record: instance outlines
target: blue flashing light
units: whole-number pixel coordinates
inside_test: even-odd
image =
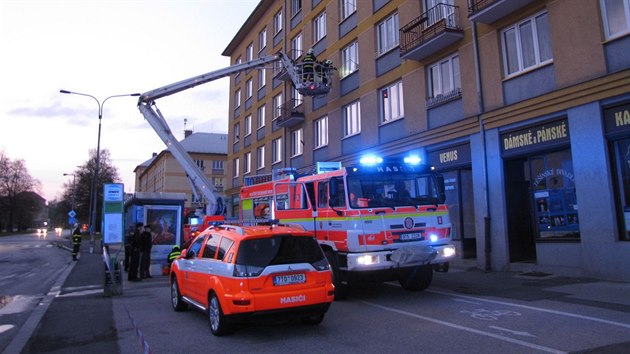
[[[365,165],[372,165],[379,164],[383,162],[383,158],[378,156],[371,155],[367,155],[361,158],[360,159],[360,164]]]
[[[404,162],[408,164],[415,165],[419,165],[422,160],[419,156],[415,155],[410,155],[412,156],[408,156],[404,157]]]

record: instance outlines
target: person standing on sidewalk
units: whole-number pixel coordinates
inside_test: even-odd
[[[140,261],[140,279],[148,278],[152,278],[149,271],[151,261],[150,254],[151,256],[152,240],[153,236],[149,225],[145,225],[144,230],[141,235],[140,248],[140,254],[141,252]]]
[[[74,224],[75,228],[72,234],[72,245],[73,243],[72,257],[73,261],[77,261],[82,237],[81,236],[81,232],[80,228],[78,224]]]
[[[128,281],[139,281],[138,272],[140,260],[140,255],[141,233],[142,223],[136,223],[136,227],[134,232],[130,240],[130,250],[131,254],[130,259],[128,275]]]

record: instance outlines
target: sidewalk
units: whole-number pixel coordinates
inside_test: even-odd
[[[89,254],[89,241],[86,237],[82,243],[80,260],[73,265],[57,294],[52,297],[50,305],[23,347],[20,353],[71,353],[143,353],[135,331],[131,328],[116,328],[116,318],[130,318],[125,311],[127,303],[135,301],[146,292],[143,288],[128,283],[123,272],[123,295],[108,297],[103,296],[104,268],[102,256],[96,246],[94,254]],[[460,262],[453,265],[448,273],[436,273],[432,285],[427,291],[456,293],[461,295],[486,296],[525,301],[548,300],[608,309],[624,313],[630,313],[630,283],[603,281],[591,278],[581,278],[558,276],[551,274],[531,274],[515,272],[484,272],[464,263]],[[141,282],[151,286],[162,286],[166,278],[160,276]],[[65,238],[59,243],[70,251],[70,241]],[[15,354],[6,350],[5,354]]]

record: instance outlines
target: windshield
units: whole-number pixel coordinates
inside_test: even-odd
[[[396,175],[356,175],[348,177],[348,197],[352,208],[379,207],[395,207],[399,206],[439,204],[440,196],[434,176],[430,174],[400,174]]]

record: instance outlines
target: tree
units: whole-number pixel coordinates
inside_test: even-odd
[[[85,163],[77,167],[74,173],[74,179],[64,183],[64,191],[62,196],[62,200],[57,203],[58,208],[64,208],[68,211],[71,209],[73,197],[74,199],[75,212],[77,213],[77,220],[81,223],[88,223],[90,219],[90,208],[92,200],[91,190],[93,178],[96,166],[96,148],[89,151],[90,157]],[[96,231],[99,230],[101,216],[103,193],[103,185],[109,183],[120,183],[120,179],[117,168],[112,165],[109,150],[101,150],[99,168],[98,179],[96,185],[97,194]]]
[[[12,231],[17,225],[18,231],[31,225],[24,221],[17,223],[16,216],[25,210],[30,210],[34,213],[40,211],[32,209],[40,207],[42,203],[36,203],[32,201],[37,198],[33,198],[31,194],[24,194],[28,192],[40,192],[41,184],[38,180],[33,178],[29,173],[24,160],[20,159],[12,160],[7,156],[4,151],[0,151],[0,228],[6,228]]]

